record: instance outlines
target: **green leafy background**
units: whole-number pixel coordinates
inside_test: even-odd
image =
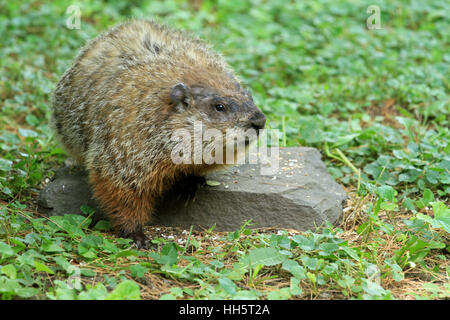
[[[450,213],[449,208],[450,174],[449,117],[450,7],[447,1],[318,1],[258,0],[126,1],[0,1],[0,203],[0,298],[5,299],[25,298],[38,299],[307,299],[313,298],[334,299],[435,299],[448,298]],[[104,220],[89,229],[90,211],[85,216],[43,217],[35,213],[35,198],[42,184],[67,157],[49,130],[50,97],[56,83],[84,43],[109,27],[130,17],[155,18],[171,26],[187,30],[206,40],[222,53],[252,92],[255,102],[267,115],[269,127],[282,131],[281,146],[313,146],[320,150],[332,176],[348,190],[350,198],[340,225],[298,234],[288,230],[251,230],[248,223],[232,233],[217,233],[213,230],[178,234],[185,242],[181,244],[166,237],[155,237],[153,242],[159,248],[152,252],[138,251],[129,245],[129,240],[114,237]],[[72,31],[66,27],[67,7],[78,4],[81,11],[81,29]],[[367,30],[368,5],[378,5],[381,13],[381,30]]]

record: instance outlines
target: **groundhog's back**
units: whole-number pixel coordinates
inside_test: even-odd
[[[214,88],[219,94],[232,96],[235,90],[236,78],[221,56],[211,51],[205,43],[181,31],[168,28],[155,22],[138,20],[127,22],[117,26],[93,39],[82,49],[72,66],[62,77],[54,93],[52,124],[59,139],[73,157],[80,162],[101,163],[101,157],[121,156],[119,151],[135,149],[142,153],[152,146],[134,146],[130,149],[130,143],[143,140],[142,134],[160,138],[152,140],[162,141],[166,138],[161,135],[172,133],[174,124],[171,120],[170,90],[177,83],[182,82],[188,85],[196,85]],[[95,159],[89,154],[89,150],[95,150]]]

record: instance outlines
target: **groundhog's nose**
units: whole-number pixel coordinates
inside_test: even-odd
[[[264,129],[266,121],[266,117],[265,116],[262,112],[258,111],[253,114],[253,116],[249,119],[250,121],[250,123],[253,129],[258,130]]]

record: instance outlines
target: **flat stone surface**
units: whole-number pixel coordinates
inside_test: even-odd
[[[230,168],[228,171],[214,173],[205,178],[219,185],[206,185],[199,189],[195,200],[186,206],[184,202],[176,201],[176,195],[170,194],[164,198],[153,217],[152,225],[177,226],[188,229],[192,226],[207,228],[216,225],[215,231],[229,231],[236,230],[247,220],[251,219],[253,223],[252,227],[271,227],[290,228],[302,231],[308,230],[322,225],[327,221],[334,224],[342,214],[342,202],[347,198],[344,189],[332,179],[321,159],[320,152],[315,148],[295,147],[291,148],[279,148],[279,167],[275,174],[261,175],[261,164],[245,164]],[[97,202],[92,198],[91,189],[88,183],[86,173],[76,169],[62,168],[57,171],[53,180],[41,192],[38,202],[43,211],[51,215],[62,215],[68,213],[81,213],[80,206],[87,205],[99,211]]]

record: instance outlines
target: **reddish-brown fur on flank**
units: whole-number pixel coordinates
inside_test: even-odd
[[[95,198],[101,202],[103,210],[108,213],[113,227],[127,233],[133,232],[137,226],[143,226],[150,220],[153,207],[158,199],[172,182],[176,179],[176,175],[181,176],[193,174],[200,176],[204,175],[209,171],[213,171],[221,166],[207,166],[201,165],[195,166],[195,170],[191,165],[180,166],[176,171],[172,163],[159,163],[153,174],[147,177],[143,188],[137,190],[129,187],[119,187],[112,181],[108,179],[91,172],[89,176],[89,180],[93,188]]]
[[[149,214],[154,204],[153,198],[144,192],[136,192],[131,189],[117,187],[112,181],[98,176],[94,173],[90,173],[90,182],[93,186],[94,196],[101,202],[104,211],[108,213],[112,226],[123,232],[128,233],[134,232],[137,226],[144,226],[149,219]]]

